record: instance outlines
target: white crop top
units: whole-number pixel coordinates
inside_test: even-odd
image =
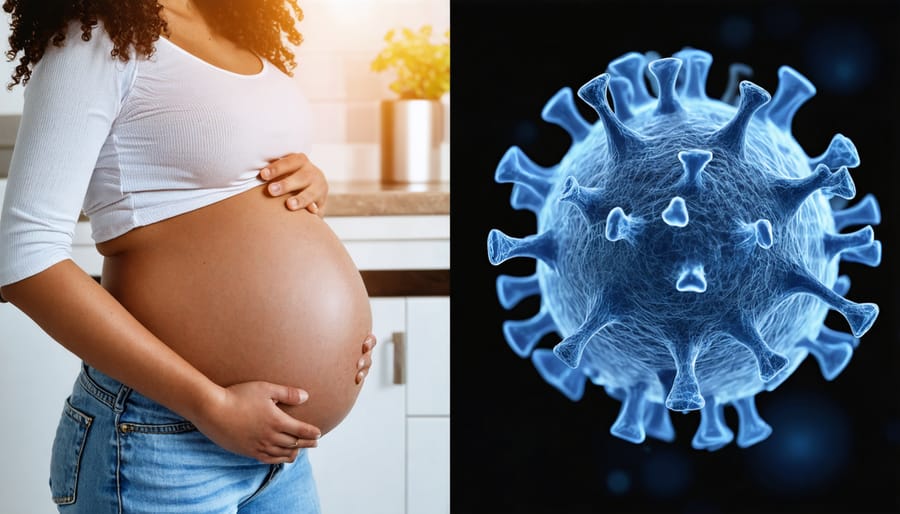
[[[308,152],[310,137],[310,111],[296,81],[262,58],[262,71],[252,75],[242,75],[213,66],[161,37],[151,58],[132,58],[126,64],[110,56],[113,43],[101,25],[94,28],[90,42],[82,41],[79,23],[72,24],[62,49],[51,45],[36,66],[24,91],[25,103],[11,161],[0,223],[0,287],[30,277],[71,256],[73,232],[81,210],[90,218],[94,242],[108,241],[133,229],[197,209],[262,184],[257,173],[270,161],[292,152]]]

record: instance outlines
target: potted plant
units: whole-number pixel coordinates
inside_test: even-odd
[[[381,101],[381,181],[388,183],[428,183],[440,180],[440,144],[443,139],[444,109],[441,99],[450,89],[450,61],[449,30],[444,33],[444,41],[432,42],[432,26],[426,25],[416,31],[406,28],[388,31],[384,38],[386,45],[371,63],[371,70],[381,73],[390,70],[394,71],[394,78],[389,87],[398,96]]]

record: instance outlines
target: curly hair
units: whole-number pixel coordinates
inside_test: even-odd
[[[21,51],[21,55],[6,89],[11,90],[18,84],[26,85],[34,66],[42,57],[48,45],[63,46],[69,24],[80,21],[83,41],[90,41],[94,27],[101,21],[114,45],[111,56],[127,62],[131,57],[133,48],[137,56],[150,57],[155,50],[154,44],[162,34],[169,34],[168,27],[159,14],[163,7],[155,0],[4,0],[3,10],[11,15],[10,26],[9,49],[6,53],[7,60],[12,62]],[[289,76],[296,66],[293,52],[285,45],[285,40],[296,46],[301,44],[303,38],[295,26],[304,16],[296,0],[193,0],[194,5],[211,28],[235,43],[267,59]]]

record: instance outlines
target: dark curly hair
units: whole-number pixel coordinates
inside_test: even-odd
[[[132,46],[138,56],[150,57],[155,49],[154,44],[162,33],[169,34],[165,21],[160,16],[161,5],[155,0],[4,0],[3,10],[11,15],[9,45],[7,60],[12,61],[22,52],[7,87],[8,91],[20,83],[24,86],[30,78],[33,67],[42,57],[48,45],[63,46],[69,24],[74,21],[81,22],[82,40],[89,41],[93,29],[101,20],[114,45],[111,56],[127,62],[130,58]],[[304,16],[296,0],[193,0],[193,4],[212,28],[237,44],[265,58],[290,76],[296,65],[293,52],[285,45],[284,39],[296,46],[302,42],[302,37],[295,26]]]

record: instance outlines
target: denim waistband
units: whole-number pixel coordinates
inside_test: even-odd
[[[86,363],[82,363],[82,370],[78,378],[79,385],[89,394],[114,411],[119,412],[123,411],[125,403],[132,391],[132,389],[113,378],[92,367]]]

